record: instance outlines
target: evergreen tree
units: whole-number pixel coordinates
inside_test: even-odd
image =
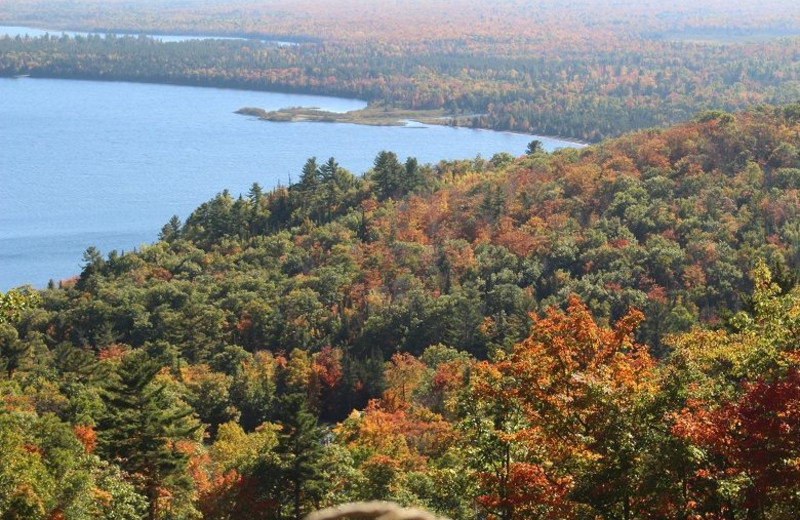
[[[310,157],[303,166],[299,182],[290,187],[292,196],[291,201],[293,209],[293,216],[295,220],[301,221],[307,218],[314,218],[314,214],[318,192],[320,191],[322,180],[321,169],[318,164],[315,157]]]
[[[290,485],[294,510],[294,519],[299,520],[304,516],[303,505],[304,499],[316,502],[321,494],[320,489],[322,485],[321,475],[322,431],[318,426],[315,416],[309,412],[307,405],[305,394],[291,394],[284,399],[283,424],[284,429],[279,441],[277,452],[284,457],[287,463],[284,474]]]
[[[330,157],[323,165],[319,167],[319,178],[322,183],[327,183],[333,181],[340,167],[338,163],[334,157]]]
[[[379,199],[395,198],[403,195],[405,167],[399,162],[396,153],[385,151],[381,151],[376,157],[374,161],[373,172],[372,178],[375,184],[375,189]]]
[[[84,263],[83,269],[80,276],[78,287],[82,289],[86,289],[89,288],[91,276],[102,271],[105,264],[102,254],[95,246],[89,246],[85,251],[82,256]]]
[[[320,174],[319,167],[316,160],[316,157],[310,157],[303,166],[299,183],[300,187],[305,190],[316,187],[320,180]]]
[[[155,379],[161,367],[141,350],[124,356],[107,388],[104,397],[106,412],[99,425],[98,448],[105,458],[116,462],[136,480],[140,490],[149,501],[149,520],[160,518],[160,498],[165,490],[173,497],[186,493],[189,484],[184,472],[188,456],[177,449],[176,442],[189,436],[194,430],[187,418],[190,411],[166,393],[165,385],[156,383]]]
[[[526,150],[526,155],[534,155],[539,153],[544,152],[543,143],[539,140],[533,140],[528,143]]]
[[[248,193],[248,198],[251,203],[254,207],[258,207],[260,204],[263,197],[263,190],[260,185],[256,182],[254,182],[251,187]]]
[[[328,161],[320,167],[320,177],[322,184],[322,189],[317,198],[317,205],[315,213],[317,220],[323,219],[325,221],[331,220],[334,211],[338,205],[342,196],[342,191],[338,184],[338,173],[342,169],[333,157],[330,157]]]
[[[405,175],[403,179],[404,191],[407,193],[411,192],[418,188],[422,183],[422,171],[416,158],[408,157],[405,163]]]
[[[175,240],[180,237],[181,226],[182,226],[180,218],[176,215],[173,215],[167,223],[162,228],[158,236],[159,240],[162,240],[167,242],[171,242]]]
[[[275,452],[278,457],[263,461],[256,472],[262,486],[271,499],[279,504],[292,504],[292,512],[278,511],[279,517],[295,520],[299,520],[312,509],[317,508],[323,491],[323,447],[322,443],[323,431],[318,425],[316,417],[308,410],[307,395],[303,391],[282,396],[279,406],[279,413],[282,429]]]
[[[271,213],[268,207],[268,202],[264,195],[263,191],[258,183],[253,183],[248,195],[248,200],[250,204],[251,212],[249,225],[252,235],[261,235],[268,233]]]

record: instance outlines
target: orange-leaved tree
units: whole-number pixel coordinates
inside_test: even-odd
[[[480,494],[478,501],[492,517],[507,520],[535,518],[574,518],[583,517],[632,518],[636,507],[637,461],[641,439],[636,429],[644,397],[651,395],[655,386],[654,364],[645,348],[632,340],[632,333],[644,316],[633,309],[611,328],[598,325],[586,306],[572,296],[565,311],[552,307],[541,317],[534,316],[530,336],[493,361],[478,364],[463,403],[463,427],[468,450],[480,478]]]

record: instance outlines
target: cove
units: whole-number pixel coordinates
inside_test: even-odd
[[[84,249],[93,244],[105,254],[114,249],[122,252],[156,240],[159,230],[174,213],[184,219],[195,207],[227,188],[234,195],[246,193],[254,181],[266,189],[296,180],[307,157],[315,156],[322,161],[333,155],[343,167],[358,175],[368,170],[379,150],[392,150],[402,159],[413,155],[422,163],[448,159],[488,157],[503,150],[521,156],[531,139],[540,139],[547,150],[577,145],[569,142],[520,134],[438,126],[381,127],[326,123],[270,123],[233,113],[242,106],[258,106],[270,110],[294,106],[317,107],[328,111],[345,112],[365,107],[364,101],[314,96],[149,84],[22,78],[0,80],[0,292],[26,283],[41,288],[51,279],[58,281],[80,273]]]

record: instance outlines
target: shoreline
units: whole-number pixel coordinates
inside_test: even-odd
[[[315,96],[360,101],[367,105],[363,109],[342,113],[316,110],[312,107],[292,107],[269,111],[256,107],[242,107],[234,112],[274,122],[322,122],[358,124],[376,126],[405,126],[404,121],[413,121],[423,124],[486,131],[507,133],[531,137],[531,139],[542,138],[566,143],[575,148],[582,148],[596,144],[575,138],[522,132],[484,127],[476,127],[458,124],[451,124],[451,120],[464,116],[446,114],[444,109],[418,110],[371,107],[369,101],[344,95],[307,91],[301,89],[281,88],[268,89],[251,87],[246,85],[214,84],[199,82],[184,78],[176,78],[171,81],[141,78],[123,78],[90,76],[42,75],[30,73],[20,74],[0,74],[0,79],[52,79],[70,81],[86,81],[110,83],[130,83],[217,89],[228,90]],[[273,119],[265,118],[261,115],[267,115]]]
[[[237,114],[256,118],[261,121],[284,123],[297,123],[301,122],[320,123],[332,123],[353,124],[371,126],[408,126],[408,122],[413,122],[425,125],[443,126],[473,130],[506,133],[524,136],[530,136],[532,140],[543,139],[561,142],[578,149],[593,145],[590,143],[571,138],[488,128],[474,127],[462,124],[458,124],[460,115],[446,115],[443,109],[420,110],[390,109],[368,106],[362,109],[341,113],[322,110],[317,107],[288,107],[270,111],[255,107],[242,107],[234,112]]]
[[[40,27],[27,22],[0,21],[0,27],[13,28],[47,33],[54,37],[62,34],[87,36],[92,35],[104,36],[109,34],[119,37],[129,36],[134,37],[142,36],[159,40],[163,38],[176,39],[180,41],[221,39],[226,40],[257,41],[282,45],[297,45],[311,43],[321,43],[322,40],[309,37],[282,35],[254,34],[237,32],[227,33],[206,33],[186,31],[163,31],[131,30],[116,28],[101,29],[96,27],[70,28],[61,28],[54,24],[48,27]],[[15,37],[15,35],[6,34],[0,34],[0,39],[4,36]],[[28,35],[35,38],[41,36]]]

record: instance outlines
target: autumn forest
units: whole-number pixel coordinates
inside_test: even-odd
[[[400,0],[387,9],[362,0],[201,2],[195,11],[175,2],[22,2],[0,7],[0,20],[21,24],[255,37],[260,40],[203,40],[169,43],[145,37],[0,37],[0,75],[138,81],[314,93],[364,98],[372,106],[447,111],[446,124],[567,136],[595,144],[546,152],[534,137],[524,156],[507,153],[427,164],[385,149],[366,172],[352,172],[334,158],[303,157],[293,183],[222,192],[187,215],[165,221],[157,242],[124,253],[87,247],[80,274],[38,290],[26,286],[0,293],[0,520],[297,520],[320,508],[352,501],[389,500],[457,520],[795,520],[800,510],[800,65],[800,13],[792,2],[743,2],[736,8],[711,0],[654,7],[645,2],[574,2],[570,11],[549,0],[536,7],[516,0],[473,10],[453,10],[459,0]]]
[[[0,7],[0,16],[15,24],[78,28],[99,32],[118,30],[248,37],[252,40],[211,40],[163,43],[150,38],[61,37],[58,33],[38,39],[0,37],[0,76],[27,74],[32,76],[151,82],[325,94],[366,99],[374,107],[445,111],[447,124],[554,135],[594,142],[632,130],[685,122],[702,109],[740,110],[758,103],[786,104],[800,98],[798,45],[790,36],[800,28],[800,13],[792,0],[772,0],[765,6],[752,0],[740,0],[738,10],[721,0],[681,0],[662,10],[630,0],[619,2],[583,0],[573,2],[508,0],[476,10],[468,0],[402,0],[386,10],[367,0],[330,0],[322,2],[275,0],[262,4],[217,1],[199,10],[173,3],[169,10],[155,10],[148,0],[133,8],[122,1],[54,3],[19,0]],[[271,39],[295,44],[275,46]]]

